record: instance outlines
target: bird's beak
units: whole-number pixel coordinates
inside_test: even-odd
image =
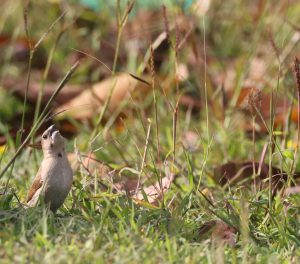
[[[52,125],[47,129],[50,136],[51,136],[53,132],[58,131],[55,126],[56,125]]]
[[[47,134],[48,134],[52,141],[53,143],[54,141],[54,139],[59,132],[59,130],[54,126],[56,125],[51,125],[47,130]]]
[[[52,132],[51,137],[53,143],[54,141],[54,140],[57,134],[59,134],[59,131],[58,130],[54,130],[56,131]]]

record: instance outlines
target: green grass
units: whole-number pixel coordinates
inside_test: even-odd
[[[113,31],[114,38],[113,46],[119,46],[108,60],[103,59],[114,72],[126,72],[135,67],[132,73],[150,81],[155,89],[141,95],[139,91],[119,108],[125,113],[114,125],[114,115],[105,109],[96,114],[88,124],[71,120],[79,130],[75,137],[68,140],[67,150],[87,155],[92,152],[96,158],[110,167],[110,175],[114,182],[137,178],[140,172],[142,181],[146,186],[158,181],[170,173],[175,173],[175,180],[158,205],[151,205],[147,201],[138,202],[124,193],[115,193],[110,179],[105,179],[99,170],[93,170],[90,175],[81,164],[76,164],[72,189],[62,208],[54,215],[42,205],[25,210],[21,204],[42,160],[40,151],[25,147],[12,165],[0,180],[0,263],[26,263],[30,262],[59,263],[298,263],[300,259],[300,193],[285,196],[281,191],[272,198],[268,187],[259,190],[252,185],[233,184],[226,188],[219,185],[213,169],[229,161],[259,161],[264,144],[269,143],[272,124],[269,119],[264,120],[268,128],[267,133],[257,133],[254,143],[244,127],[250,122],[234,105],[245,80],[251,76],[251,62],[256,58],[263,58],[266,68],[262,78],[252,80],[254,85],[262,86],[262,91],[268,93],[272,91],[277,97],[271,110],[275,110],[279,99],[286,98],[288,103],[297,104],[296,87],[291,65],[300,47],[298,39],[295,43],[296,29],[290,26],[284,19],[295,25],[299,24],[300,5],[295,2],[285,5],[283,1],[276,5],[271,1],[266,1],[265,7],[249,3],[214,1],[205,17],[205,54],[204,58],[203,18],[188,12],[195,28],[180,50],[176,50],[176,42],[182,40],[187,28],[177,34],[171,26],[180,14],[180,5],[168,0],[166,7],[170,32],[171,49],[165,51],[162,64],[159,68],[147,63],[149,74],[137,72],[143,65],[150,44],[145,40],[136,57],[126,57],[126,44],[130,39],[125,27],[133,21],[134,15],[130,14],[128,20],[124,5],[120,7],[120,17],[124,24],[119,24],[119,42],[117,31]],[[65,17],[66,31],[56,43],[62,24],[56,25],[41,44],[48,54],[53,50],[49,63],[59,65],[58,80],[62,80],[74,61],[70,58],[75,49],[82,50],[89,46],[88,53],[102,60],[107,54],[97,53],[97,43],[108,39],[112,30],[110,25],[116,25],[116,15],[109,16],[107,11],[101,17],[83,10],[77,5],[71,5]],[[265,162],[287,171],[293,170],[293,162],[299,172],[299,159],[292,148],[297,136],[297,124],[291,122],[282,137],[277,136],[275,140],[279,148],[267,153]],[[28,15],[30,36],[39,39],[61,13],[57,6],[32,0]],[[82,84],[109,76],[100,63],[91,71],[92,58],[86,58],[81,62],[70,82]],[[0,108],[0,130],[4,135],[14,125],[9,121],[16,111],[29,115],[22,107],[23,103],[10,94],[1,90],[0,96],[8,97],[7,105]],[[0,20],[0,32],[23,35],[21,8],[6,1],[3,5],[10,6],[7,15]],[[7,145],[0,147],[0,172],[8,164],[20,146],[19,141],[7,136]],[[176,104],[182,94],[186,92],[199,95],[202,108],[194,113],[179,104],[176,113]],[[26,79],[27,73],[10,58],[6,58],[0,69],[2,79],[8,74]],[[221,238],[226,231],[217,232],[216,226],[203,233],[203,226],[213,221],[223,222],[236,231],[230,244]],[[227,104],[223,106],[221,86],[216,80],[225,73],[236,75],[226,88],[231,89],[234,95],[227,97]],[[190,72],[187,80],[175,82],[176,67],[180,64],[185,64]],[[165,28],[163,14],[160,22],[153,28],[149,24],[149,31],[161,33]],[[280,53],[280,68],[282,72],[278,81],[278,62],[271,39],[275,42]],[[72,20],[79,15],[87,20],[85,26],[76,25]],[[194,132],[195,141],[186,142],[187,132]],[[45,7],[48,14],[42,19],[37,14]],[[48,70],[42,70],[47,81]],[[284,118],[287,122],[289,117],[287,112]],[[274,131],[283,130],[279,125]],[[206,56],[207,68],[203,67]],[[140,10],[135,7],[133,14]],[[109,188],[104,190],[103,183]],[[284,186],[289,187],[289,181]]]

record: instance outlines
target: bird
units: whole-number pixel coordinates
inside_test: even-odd
[[[51,125],[42,135],[41,142],[43,153],[43,158],[40,167],[28,193],[26,201],[27,207],[34,207],[38,204],[39,199],[43,197],[45,203],[53,213],[56,213],[57,209],[61,206],[69,193],[73,182],[73,172],[69,163],[65,149],[65,139],[56,128],[55,125]]]

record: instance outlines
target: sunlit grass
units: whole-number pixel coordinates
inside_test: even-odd
[[[259,263],[278,262],[295,263],[299,262],[300,228],[300,193],[287,196],[280,191],[272,198],[271,188],[255,188],[251,185],[230,185],[226,188],[219,185],[214,176],[214,168],[229,161],[253,161],[253,142],[245,130],[248,120],[235,107],[239,92],[248,76],[254,57],[262,56],[267,64],[263,91],[278,88],[278,101],[283,93],[291,103],[296,104],[293,74],[289,67],[299,47],[299,40],[295,41],[296,30],[286,24],[279,28],[285,19],[296,25],[299,20],[293,10],[300,10],[299,3],[287,6],[281,1],[281,8],[274,6],[268,0],[265,7],[252,4],[236,4],[215,1],[205,17],[207,71],[205,75],[203,52],[203,17],[193,17],[195,29],[181,49],[176,51],[176,42],[183,37],[172,28],[170,32],[171,47],[166,53],[161,67],[148,63],[148,71],[142,77],[153,82],[149,93],[130,97],[120,108],[125,114],[113,124],[114,115],[106,109],[87,123],[74,122],[79,132],[67,142],[67,151],[83,154],[94,152],[95,158],[109,166],[115,181],[141,176],[142,182],[151,183],[157,182],[170,171],[176,175],[174,182],[157,205],[136,201],[124,193],[115,192],[111,181],[104,179],[96,169],[91,176],[80,163],[76,165],[72,189],[64,204],[55,216],[42,205],[27,210],[22,207],[28,189],[42,159],[40,150],[25,147],[1,179],[0,212],[0,262],[88,263],[220,263],[224,261],[230,263]],[[51,63],[60,65],[59,75],[63,76],[72,65],[65,62],[63,57],[73,53],[72,48],[84,49],[83,44],[89,44],[92,49],[87,52],[94,57],[95,45],[102,21],[96,21],[96,27],[79,29],[70,25],[57,45]],[[31,35],[39,39],[42,25],[45,31],[60,14],[59,9],[48,3],[37,4],[33,0],[28,16]],[[195,112],[179,105],[176,113],[176,103],[185,91],[200,95],[202,109]],[[127,71],[123,56],[124,41],[119,27],[119,37],[111,46],[118,45],[118,50],[109,65],[116,72]],[[293,156],[283,155],[277,150],[266,154],[265,162],[285,170],[291,167]],[[6,147],[0,147],[0,172],[5,167],[15,154],[19,146],[12,137],[7,139]],[[216,78],[225,73],[236,75],[229,87],[234,90],[230,98],[222,98],[222,87],[217,87]],[[286,142],[294,143],[297,132],[296,125],[292,123],[286,130],[285,138],[278,136],[274,139],[282,151],[289,150]],[[0,115],[11,116],[23,106],[14,96],[6,93],[7,98],[6,105],[0,109]],[[255,138],[254,160],[258,162],[264,145],[272,142],[267,130]],[[80,76],[88,73],[91,57],[84,57],[72,82],[86,81],[90,76]],[[224,230],[217,231],[214,224],[204,232],[204,224],[221,222],[231,229],[232,240],[223,239]],[[172,24],[175,13],[179,17],[178,5],[173,7],[167,5],[168,21],[161,16],[162,32],[168,23]],[[179,63],[186,64],[189,71],[189,79],[184,82],[179,82],[175,73]],[[34,22],[42,5],[49,9],[49,17],[45,14],[45,21],[36,28]],[[274,44],[269,44],[273,38],[282,54],[280,67],[283,71],[277,86],[278,64]],[[66,15],[67,24],[79,14],[82,8],[72,5]],[[56,40],[55,30],[45,41],[45,47],[49,53]],[[138,54],[133,64],[137,71],[144,63],[145,54]],[[6,135],[11,125],[0,119],[1,133]],[[105,17],[105,32],[110,30],[109,24],[116,23],[115,17]],[[207,78],[207,93],[208,121],[205,111],[204,78]],[[3,68],[8,69],[13,62],[6,58]],[[89,29],[91,36],[83,42],[79,42]],[[122,6],[124,25],[125,31],[127,18]],[[187,132],[192,132],[195,141],[187,137]],[[264,35],[268,27],[270,36]],[[148,42],[144,50],[150,50]],[[105,191],[101,183],[109,187]],[[273,109],[277,108],[275,99]],[[265,179],[266,187],[269,179]],[[154,86],[155,94],[151,93]],[[297,167],[298,156],[295,161]]]

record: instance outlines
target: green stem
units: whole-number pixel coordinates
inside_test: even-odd
[[[75,71],[79,64],[78,60],[71,68],[66,75],[52,95],[44,109],[41,114],[37,120],[37,122],[33,124],[33,126],[26,138],[18,149],[14,155],[7,164],[2,170],[0,174],[0,179],[3,177],[6,172],[14,162],[23,149],[29,142],[31,138],[46,119],[49,113],[48,112],[50,108],[50,106],[53,101],[58,94],[65,85],[68,82]]]
[[[23,132],[25,119],[25,114],[26,110],[25,110],[27,103],[28,92],[29,88],[30,80],[31,76],[32,62],[34,51],[32,50],[30,50],[30,52],[28,68],[27,76],[26,85],[25,93],[23,105],[23,109],[21,123],[21,127],[19,131],[18,130],[17,141],[17,145],[19,145],[20,144]]]
[[[45,69],[43,75],[42,79],[41,88],[39,91],[36,108],[35,111],[34,119],[34,123],[35,123],[38,117],[40,110],[42,97],[44,92],[45,83],[48,76],[53,59],[56,48],[59,40],[62,35],[63,32],[61,32],[57,37],[54,44],[51,49],[49,54]]]

